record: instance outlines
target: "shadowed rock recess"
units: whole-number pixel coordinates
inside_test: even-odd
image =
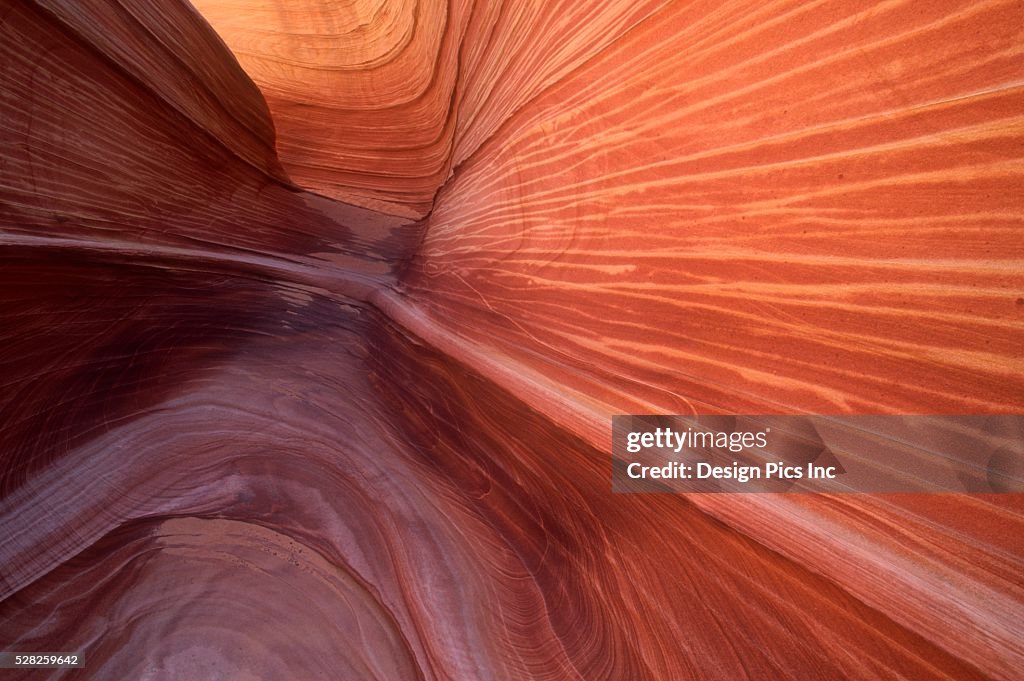
[[[607,679],[1020,679],[1024,663],[1024,494],[612,494],[612,414],[1021,414],[1024,405],[1024,8],[1018,0],[917,2],[466,0],[158,0],[2,0],[0,21],[0,650],[82,652],[83,668],[3,671],[11,679]]]

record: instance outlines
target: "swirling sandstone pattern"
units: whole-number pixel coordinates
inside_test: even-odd
[[[1018,678],[1024,665],[1024,499],[1019,496],[611,495],[608,417],[616,413],[1020,413],[1024,404],[1024,57],[1021,3],[341,2],[226,0],[139,2],[8,0],[0,8],[0,415],[0,641],[7,650],[83,650],[84,669],[10,673],[13,678],[465,679]]]

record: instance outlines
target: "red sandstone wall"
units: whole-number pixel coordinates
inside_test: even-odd
[[[96,2],[4,2],[0,11],[0,354],[0,638],[8,650],[87,650],[87,665],[72,678],[312,678],[457,679],[1016,678],[1024,661],[1024,506],[1021,495],[611,495],[608,418],[615,413],[1021,413],[1024,256],[1021,228],[1024,13],[1019,3],[287,3],[219,1],[142,3]]]

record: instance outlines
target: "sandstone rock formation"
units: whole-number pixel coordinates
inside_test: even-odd
[[[0,637],[6,650],[83,650],[82,669],[8,672],[14,678],[465,679],[1018,678],[1024,665],[1024,495],[614,495],[609,491],[611,414],[1016,414],[1024,408],[1024,11],[1019,2],[475,2],[181,0],[6,0],[0,12],[0,536]]]

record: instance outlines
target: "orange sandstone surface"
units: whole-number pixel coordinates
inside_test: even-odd
[[[6,651],[81,651],[86,665],[70,670],[4,670],[11,678],[204,679],[1019,679],[1024,665],[1024,495],[818,494],[623,495],[610,492],[612,414],[1020,414],[1024,409],[1024,13],[1021,2],[570,2],[174,0],[4,0],[0,9],[0,639]]]

